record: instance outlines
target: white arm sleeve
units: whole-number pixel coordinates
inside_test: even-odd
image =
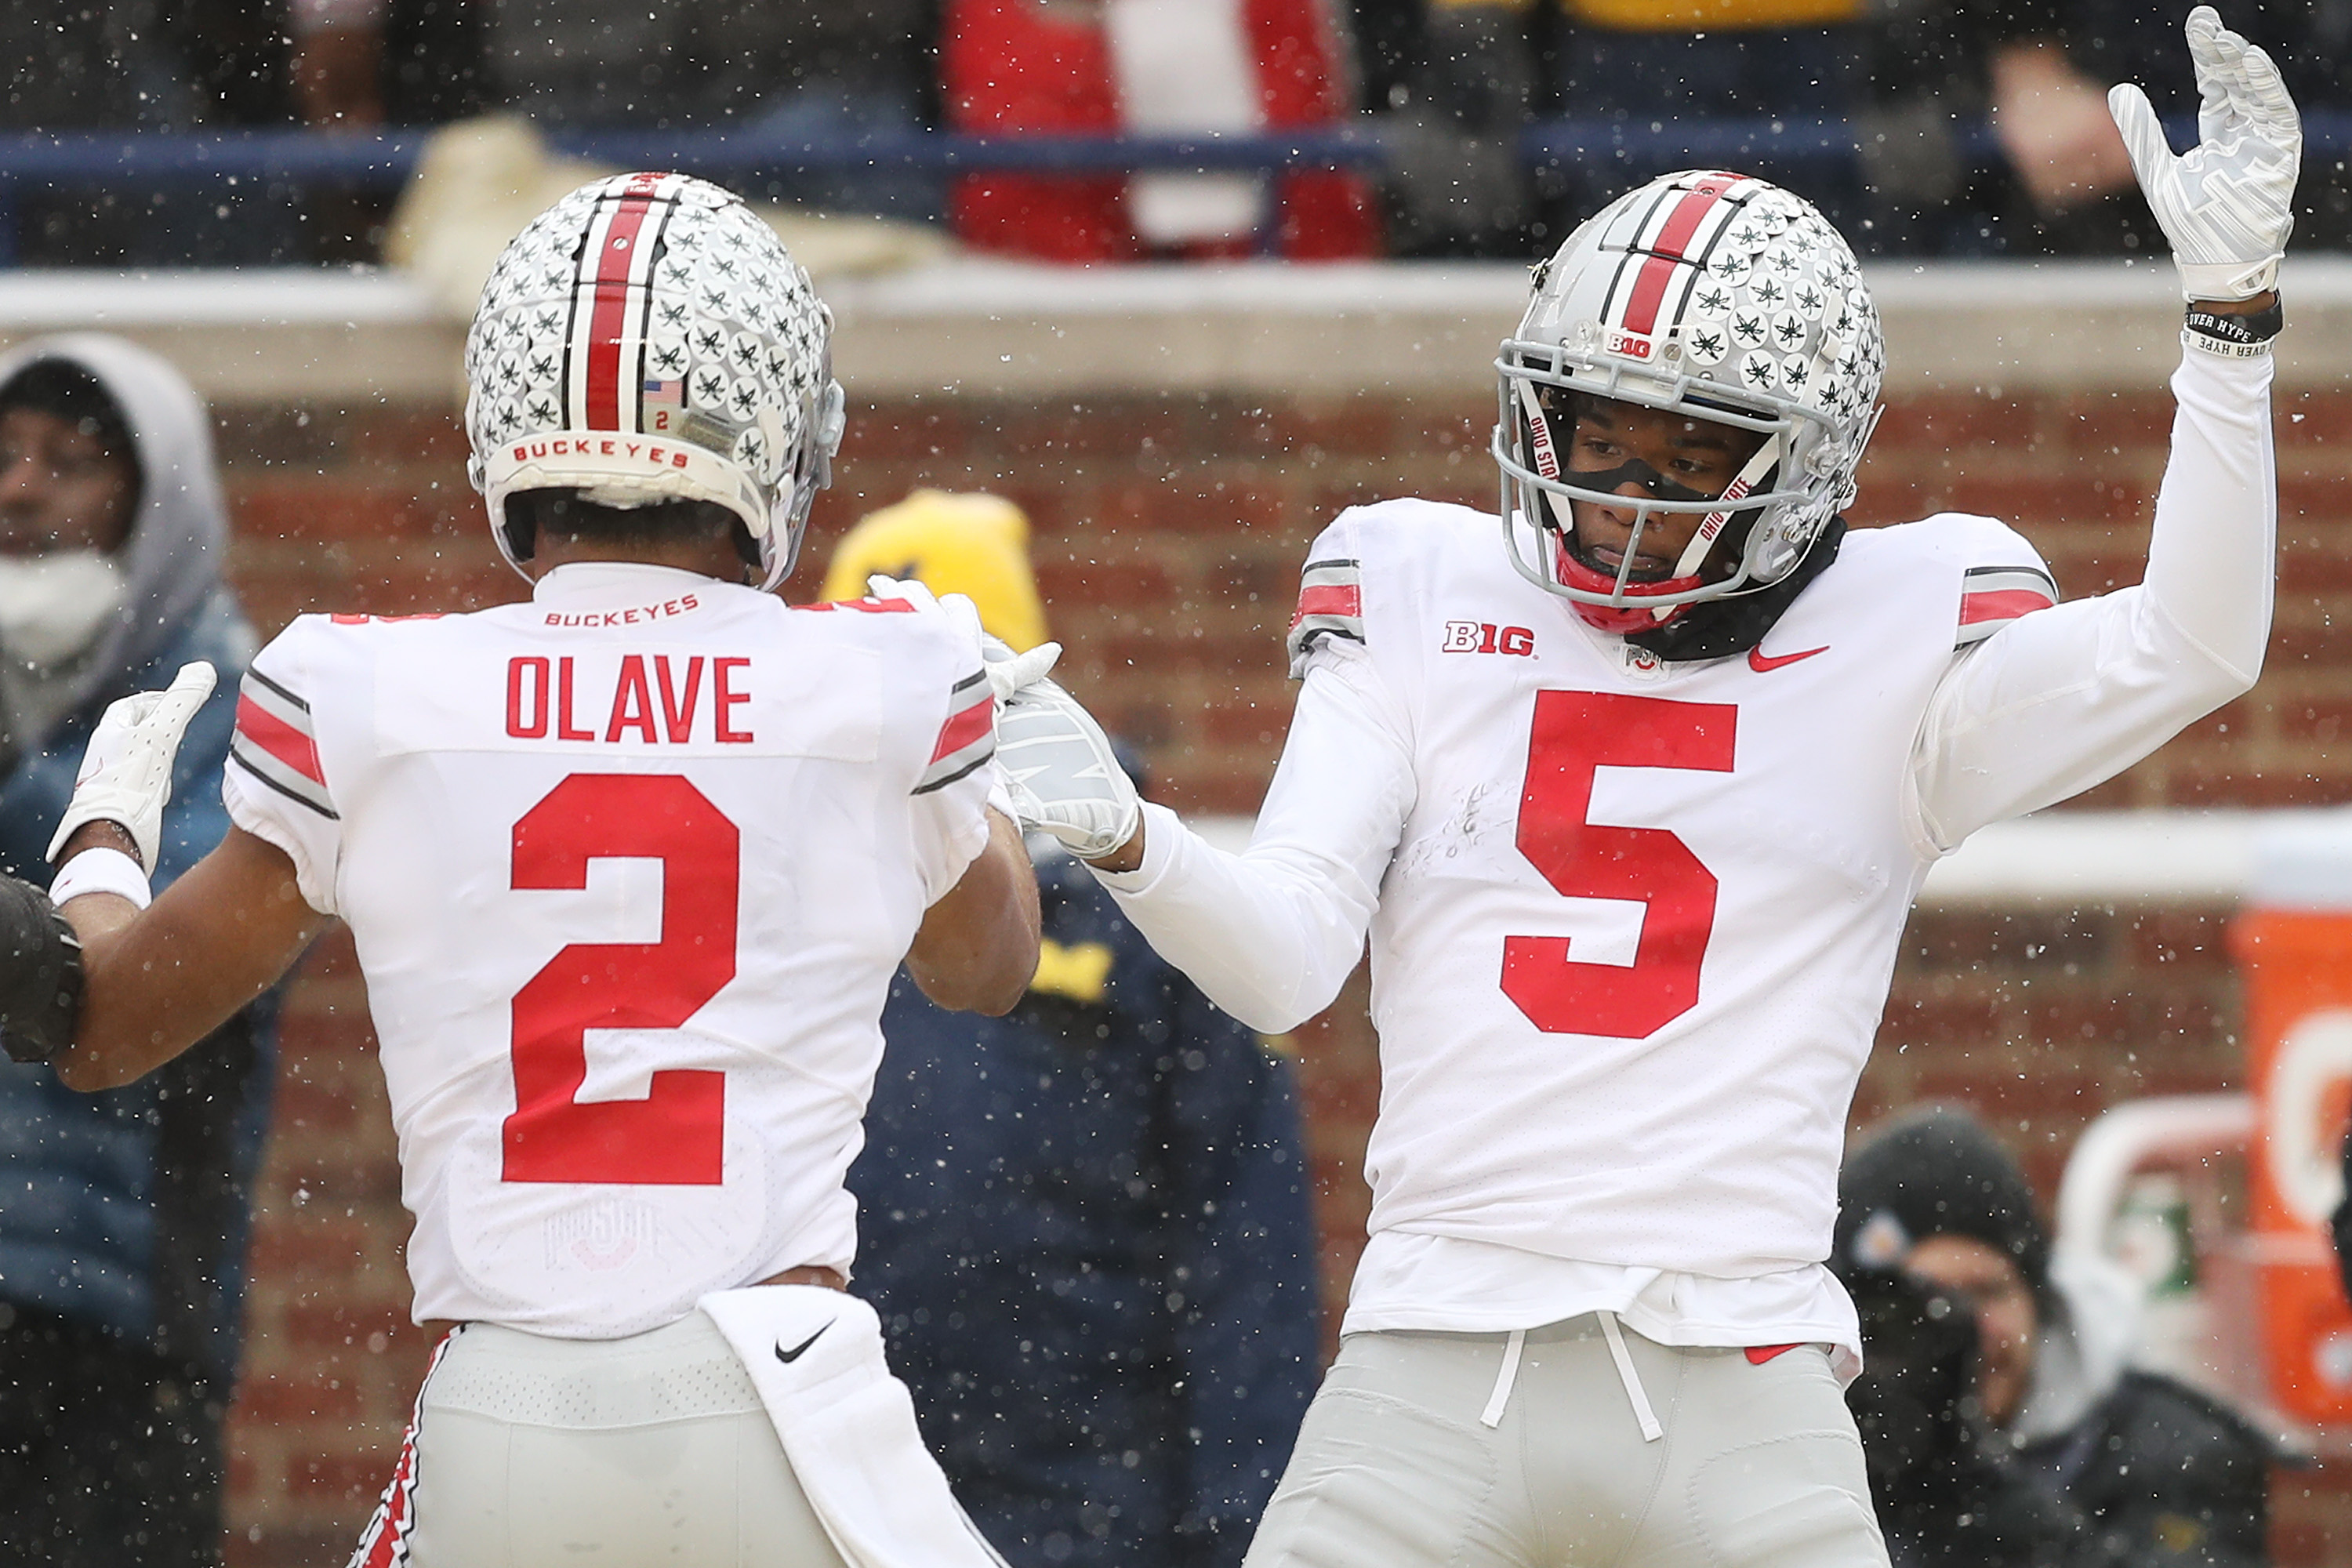
[[[1979,826],[2054,803],[2109,778],[2254,683],[2268,639],[2274,572],[2276,491],[2269,402],[2271,358],[2224,358],[2189,349],[2170,383],[2179,406],[2142,584],[2021,616],[1959,658],[1932,696],[1913,755],[1921,832],[1937,851],[1950,851]]]
[[[1212,847],[1163,807],[1147,805],[1144,861],[1134,873],[1097,874],[1139,931],[1222,1009],[1266,1034],[1286,1032],[1319,1012],[1337,995],[1361,952],[1381,883],[1416,795],[1411,753],[1368,658],[1350,644],[1318,651],[1304,682],[1278,768],[1246,851],[1238,857]]]

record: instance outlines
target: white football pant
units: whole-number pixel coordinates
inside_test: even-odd
[[[1592,1313],[1517,1335],[1384,1331],[1348,1335],[1305,1420],[1292,1458],[1247,1555],[1246,1568],[1886,1568],[1888,1557],[1870,1507],[1861,1443],[1822,1346],[1801,1345],[1757,1363],[1742,1350],[1667,1348]]]
[[[674,1563],[691,1568],[844,1568],[786,1458],[776,1430],[740,1361],[709,1319],[698,1311],[661,1329],[619,1341],[563,1341],[474,1322],[453,1332],[427,1374],[397,1473],[351,1568],[582,1568],[583,1563]]]

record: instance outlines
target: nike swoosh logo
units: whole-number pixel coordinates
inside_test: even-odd
[[[1764,655],[1759,647],[1750,649],[1748,658],[1750,668],[1758,673],[1768,672],[1828,651],[1828,644],[1822,647],[1789,655],[1774,657]]]
[[[787,1351],[779,1341],[774,1347],[774,1354],[781,1363],[790,1364],[799,1359],[833,1323],[830,1320],[794,1349]]]

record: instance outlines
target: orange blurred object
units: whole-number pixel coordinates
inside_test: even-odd
[[[2344,910],[2267,906],[2258,888],[2252,908],[2232,924],[2229,941],[2245,980],[2247,1067],[2256,1107],[2256,1133],[2249,1163],[2252,1255],[2261,1313],[2262,1364],[2270,1399],[2283,1414],[2323,1427],[2352,1425],[2352,1307],[2347,1307],[2329,1234],[2329,1215],[2341,1193],[2340,1147],[2352,1093],[2352,888],[2347,888]]]

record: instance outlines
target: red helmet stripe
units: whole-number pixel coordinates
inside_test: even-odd
[[[587,345],[583,423],[586,428],[614,430],[633,428],[635,422],[623,423],[622,395],[625,388],[634,416],[642,374],[624,374],[625,350],[642,347],[642,322],[630,323],[628,308],[633,292],[640,294],[650,268],[650,237],[645,233],[663,176],[646,174],[632,179],[600,233],[592,228],[593,255],[583,258],[583,270],[593,274],[593,291]]]
[[[1636,276],[1622,320],[1626,330],[1647,336],[1654,331],[1660,308],[1677,266],[1684,265],[1688,246],[1710,211],[1739,180],[1738,176],[1718,174],[1703,176],[1684,194],[1668,216]]]

